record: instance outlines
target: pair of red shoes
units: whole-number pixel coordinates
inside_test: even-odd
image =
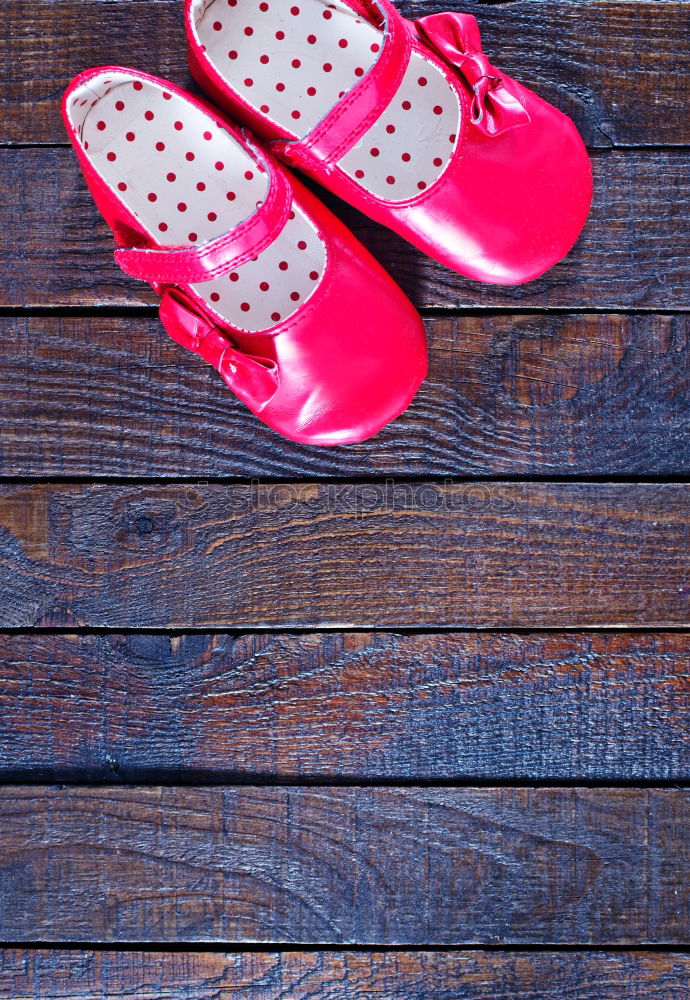
[[[128,275],[148,282],[161,297],[160,317],[169,335],[215,367],[232,390],[263,422],[290,439],[313,445],[342,445],[370,438],[408,406],[427,371],[423,323],[406,297],[354,237],[275,157],[298,168],[441,263],[467,277],[497,284],[518,284],[538,277],[569,251],[586,219],[591,197],[591,169],[581,140],[570,119],[488,64],[473,16],[448,13],[407,21],[385,0],[186,0],[186,22],[192,73],[215,102],[263,138],[233,126],[213,108],[163,80],[129,69],[108,66],[83,72],[71,83],[62,102],[65,123],[93,197],[116,237],[115,259]]]

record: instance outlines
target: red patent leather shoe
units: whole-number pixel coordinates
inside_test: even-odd
[[[569,252],[585,222],[591,199],[591,168],[584,146],[571,120],[491,65],[483,52],[476,20],[468,14],[433,14],[413,22],[402,18],[388,0],[185,0],[191,72],[211,97],[272,142],[274,151],[371,217],[392,229],[439,262],[468,277],[496,284],[519,284],[539,276]]]
[[[160,318],[171,337],[215,367],[235,394],[267,425],[290,439],[311,445],[342,445],[370,438],[408,406],[426,372],[426,347],[422,320],[392,280],[345,228],[264,149],[233,128],[212,109],[166,81],[126,68],[106,67],[84,72],[71,83],[62,101],[65,124],[93,197],[116,237],[115,260],[129,276],[149,282],[161,297]]]

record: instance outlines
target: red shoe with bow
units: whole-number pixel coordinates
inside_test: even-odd
[[[84,72],[73,81],[63,99],[63,118],[89,188],[116,238],[115,260],[129,276],[148,282],[161,297],[160,318],[171,337],[215,367],[233,392],[256,416],[283,436],[309,445],[338,445],[369,439],[407,407],[427,371],[424,326],[414,308],[385,272],[332,214],[267,152],[218,116],[216,111],[167,82],[127,68],[107,67]]]
[[[413,22],[402,18],[386,0],[227,0],[185,0],[191,72],[211,97],[270,140],[278,155],[443,264],[470,278],[497,284],[519,284],[538,277],[570,251],[584,223],[591,202],[591,168],[585,148],[570,119],[492,66],[484,54],[476,21],[470,14],[434,14]]]

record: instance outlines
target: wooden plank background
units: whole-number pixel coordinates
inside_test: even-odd
[[[574,996],[584,1000],[686,1000],[690,958],[682,953],[652,954],[637,951],[584,953],[574,956],[550,952],[539,954],[524,952],[505,953],[410,951],[380,952],[184,953],[9,950],[0,954],[0,991],[14,1000],[103,1000],[103,996],[117,1000],[226,1000],[247,996],[268,1000],[282,1000],[287,996],[350,1000],[353,996],[386,997],[390,1000],[552,1000],[556,996]]]
[[[596,192],[591,217],[568,258],[537,282],[510,290],[481,286],[449,273],[330,196],[324,196],[423,311],[430,343],[430,375],[408,413],[372,441],[346,449],[311,449],[284,441],[255,421],[204,365],[168,340],[155,318],[156,297],[114,267],[111,236],[91,204],[60,121],[57,102],[70,77],[87,66],[123,62],[189,85],[179,0],[11,0],[4,6],[3,113],[0,122],[0,255],[5,266],[0,292],[0,942],[0,998],[11,1000],[275,1000],[279,997],[402,1000],[688,1000],[690,754],[688,309],[690,305],[690,74],[687,69],[690,4],[676,0],[575,0],[452,5],[478,16],[486,50],[496,62],[573,117],[592,153]],[[446,0],[401,0],[408,17],[442,11]]]
[[[426,626],[517,627],[541,626],[686,625],[690,620],[690,487],[685,485],[613,484],[345,484],[125,486],[25,485],[0,487],[0,573],[0,624],[9,628],[48,625],[106,627],[271,627]]]
[[[336,788],[36,788],[19,786],[0,789],[0,864],[7,873],[0,884],[0,936],[18,941],[206,942],[211,941],[398,945],[578,943],[615,944],[684,943],[689,903],[677,890],[688,881],[690,792],[671,790]]]
[[[690,379],[690,325],[685,315],[570,314],[488,315],[428,319],[430,374],[408,412],[371,441],[345,448],[316,449],[288,442],[258,422],[203,362],[165,337],[156,319],[68,316],[0,316],[0,403],[3,431],[0,441],[0,472],[6,476],[113,476],[325,479],[331,477],[554,475],[681,475],[690,465],[688,410]]]
[[[686,782],[690,747],[690,672],[687,637],[672,633],[393,634],[371,633],[256,634],[238,637],[214,634],[0,635],[0,778],[6,781],[48,780],[144,782],[153,772],[158,779],[222,783],[253,778],[371,781],[506,780]]]

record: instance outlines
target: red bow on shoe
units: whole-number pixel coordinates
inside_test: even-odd
[[[460,72],[473,92],[472,111],[472,123],[488,136],[496,136],[514,127],[529,123],[530,116],[519,101],[513,89],[512,81],[502,78],[496,69],[492,67],[482,50],[479,28],[476,20],[471,14],[441,13],[417,19],[416,24],[425,41],[452,67]]]
[[[195,310],[195,306],[178,290],[168,289],[162,296],[159,314],[162,323],[170,337],[182,346],[196,354],[218,371],[232,392],[255,412],[261,411],[273,397],[278,387],[278,373],[276,364],[268,359],[251,356],[234,347],[217,326]]]

